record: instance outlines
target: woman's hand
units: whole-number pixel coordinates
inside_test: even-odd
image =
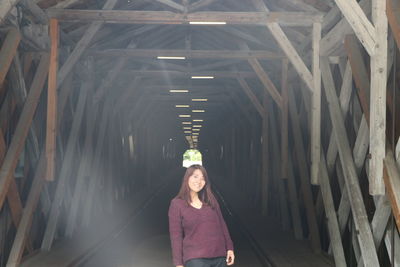
[[[228,266],[233,265],[234,263],[235,258],[234,251],[232,250],[228,250],[227,253],[226,261]]]

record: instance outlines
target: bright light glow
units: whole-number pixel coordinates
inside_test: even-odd
[[[177,90],[173,89],[175,90],[169,90],[170,93],[187,93],[190,91],[188,90]]]
[[[187,118],[191,117],[191,115],[183,114],[179,115],[180,118]]]
[[[182,124],[187,125],[189,125],[193,123],[191,122],[182,122]]]
[[[175,105],[176,108],[188,108],[191,106],[187,105]]]
[[[192,112],[197,113],[201,113],[206,111],[204,110],[192,110]]]
[[[214,79],[214,76],[191,76],[191,79]]]
[[[226,22],[222,21],[195,21],[190,21],[189,24],[196,25],[226,25]]]
[[[182,60],[186,59],[186,57],[180,56],[157,56],[157,59],[170,59],[174,60],[172,59]]]
[[[203,122],[203,120],[201,119],[193,119],[193,122]]]
[[[184,130],[191,130],[193,128],[189,127],[183,127]]]
[[[197,128],[201,128],[203,126],[201,125],[193,125],[193,127]]]
[[[192,99],[193,102],[204,102],[208,101],[208,99]]]
[[[192,129],[192,131],[200,131],[200,129],[196,128],[197,129]]]
[[[199,135],[199,133],[192,133],[192,135]]]
[[[190,134],[192,132],[190,131],[184,131],[185,134]]]

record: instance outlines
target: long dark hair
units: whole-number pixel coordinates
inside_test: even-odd
[[[212,207],[213,209],[217,207],[218,204],[216,199],[211,189],[210,181],[209,181],[206,169],[203,166],[195,164],[188,167],[183,178],[181,186],[178,195],[175,197],[184,200],[190,205],[191,201],[190,189],[188,183],[189,177],[193,174],[195,170],[200,170],[202,173],[204,177],[205,181],[205,185],[202,190],[198,192],[199,199],[201,200],[203,204],[207,205]]]

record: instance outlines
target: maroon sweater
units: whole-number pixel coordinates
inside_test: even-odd
[[[214,211],[210,206],[204,205],[199,209],[197,209],[188,204],[185,200],[174,198],[171,202],[169,210],[169,226],[173,257],[173,265],[182,265],[188,260],[196,258],[207,258],[222,257],[226,256],[228,250],[233,250],[233,243],[230,237],[227,227],[220,210],[219,205]]]

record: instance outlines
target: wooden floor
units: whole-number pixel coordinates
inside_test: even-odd
[[[74,266],[95,267],[161,267],[172,266],[170,243],[168,233],[168,218],[167,213],[170,199],[175,195],[178,190],[180,179],[175,179],[175,182],[168,185],[160,195],[152,201],[140,215],[115,234],[96,251],[84,264]],[[235,213],[240,215],[242,221],[246,218],[247,227],[261,246],[263,250],[270,258],[276,266],[320,267],[329,266],[334,266],[331,260],[321,255],[313,254],[309,248],[307,241],[295,241],[290,233],[283,233],[265,218],[256,218],[247,204],[242,200],[238,192],[225,190],[225,198],[234,209]],[[69,241],[69,245],[60,246],[48,253],[41,253],[24,263],[23,267],[73,266],[70,259],[79,254],[73,242]],[[236,262],[234,266],[239,267],[263,267],[240,229],[234,224],[224,212],[235,246]],[[130,205],[123,205],[129,209]]]

